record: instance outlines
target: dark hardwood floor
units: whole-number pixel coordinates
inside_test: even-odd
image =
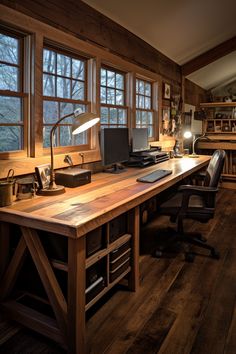
[[[236,354],[236,191],[228,190],[221,190],[218,194],[217,212],[214,219],[206,224],[188,221],[186,225],[186,230],[197,231],[202,231],[212,245],[216,246],[221,255],[220,260],[215,260],[207,256],[207,252],[195,250],[198,254],[193,264],[185,262],[183,253],[172,253],[161,259],[150,256],[158,241],[156,229],[169,224],[168,219],[163,217],[151,222],[142,230],[140,263],[141,271],[141,285],[139,291],[135,293],[128,292],[123,286],[118,286],[87,314],[87,352],[95,354],[105,353],[110,354],[126,353],[141,354],[165,353],[170,354]],[[5,321],[1,318],[0,323],[0,353],[65,353],[52,342],[36,334],[13,323]]]

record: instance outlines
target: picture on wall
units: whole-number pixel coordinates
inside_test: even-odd
[[[168,135],[170,132],[170,109],[169,107],[165,107],[164,109],[163,107],[162,114],[162,134],[164,135]]]
[[[166,99],[170,99],[171,95],[171,93],[170,84],[166,83],[164,83],[163,90],[163,98]]]

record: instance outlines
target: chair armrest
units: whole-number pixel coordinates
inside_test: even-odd
[[[189,185],[181,185],[178,189],[179,192],[187,193],[195,195],[194,194],[200,195],[212,193],[216,193],[218,190],[218,188],[212,187],[201,186]]]
[[[204,201],[206,205],[206,207],[213,208],[214,206],[215,196],[218,190],[218,188],[212,187],[185,185],[183,185],[178,188],[179,193],[180,192],[184,194],[183,195],[181,206],[180,214],[184,215],[188,208],[189,204],[190,197],[193,195],[197,195],[201,197]]]

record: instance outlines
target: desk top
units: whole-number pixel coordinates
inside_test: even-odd
[[[193,159],[186,157],[179,159],[172,159],[158,164],[143,168],[128,168],[126,172],[118,174],[100,173],[92,175],[92,182],[83,186],[75,188],[66,188],[66,193],[58,196],[36,196],[31,199],[14,202],[11,206],[0,208],[0,221],[11,222],[19,225],[61,234],[65,236],[76,238],[90,231],[121,214],[139,205],[150,198],[173,185],[184,178],[208,164],[210,156],[200,156],[199,158]],[[152,172],[158,169],[171,169],[174,173],[154,183],[143,183],[135,181],[137,178]]]

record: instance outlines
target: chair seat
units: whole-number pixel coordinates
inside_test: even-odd
[[[181,207],[182,199],[183,194],[179,192],[165,202],[161,204],[161,208],[165,208],[172,207],[177,208]],[[189,206],[190,207],[197,207],[201,208],[204,207],[203,199],[200,196],[194,195],[190,197]]]
[[[189,205],[184,217],[196,220],[203,222],[206,222],[214,216],[214,208],[207,208],[204,203],[204,200],[200,196],[194,195],[192,196],[191,196],[189,201]],[[170,216],[173,221],[174,221],[177,216],[178,216],[181,206],[183,194],[179,192],[165,202],[160,205],[159,211],[161,214]]]

